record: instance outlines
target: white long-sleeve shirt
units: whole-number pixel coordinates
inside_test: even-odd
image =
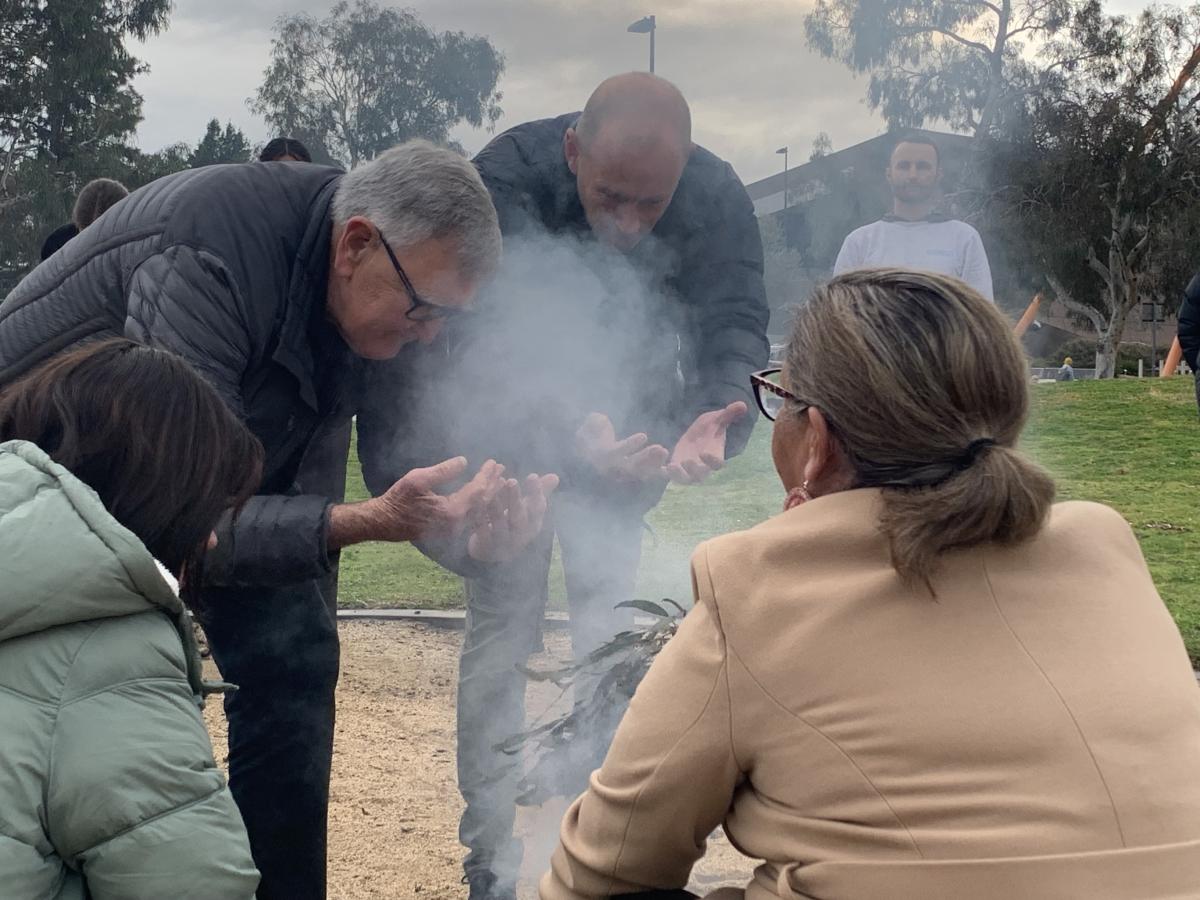
[[[990,266],[979,234],[972,226],[959,220],[911,221],[884,219],[856,229],[846,237],[834,266],[834,274],[862,268],[891,266],[938,272],[959,278],[989,300],[994,300]]]

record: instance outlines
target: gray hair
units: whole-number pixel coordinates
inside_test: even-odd
[[[429,240],[447,239],[457,244],[460,270],[464,277],[474,280],[486,278],[498,267],[501,249],[501,236],[496,212],[488,192],[474,166],[463,155],[423,140],[412,140],[397,146],[343,176],[333,199],[334,222],[340,226],[356,215],[369,219],[397,247],[408,247]]]

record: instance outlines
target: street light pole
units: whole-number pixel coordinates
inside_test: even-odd
[[[777,155],[782,154],[784,158],[783,178],[784,210],[788,210],[788,152],[789,148],[785,146],[776,151]]]
[[[635,22],[628,26],[627,31],[631,33],[648,33],[650,36],[650,46],[649,69],[651,73],[655,73],[655,45],[656,19],[655,15],[649,15]]]
[[[650,15],[650,45],[649,70],[652,75],[655,71],[655,49],[656,27],[656,19],[654,15]]]
[[[1161,374],[1160,369],[1160,363],[1157,356],[1157,325],[1160,320],[1160,306],[1156,303],[1142,303],[1142,321],[1151,323],[1151,344],[1152,348],[1151,375]]]

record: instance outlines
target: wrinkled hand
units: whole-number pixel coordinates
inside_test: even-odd
[[[662,475],[662,468],[670,457],[667,449],[657,444],[648,444],[648,436],[643,433],[634,434],[620,441],[616,439],[614,427],[608,417],[599,413],[591,413],[576,433],[576,449],[580,456],[602,475],[623,481],[640,481]]]
[[[457,457],[431,467],[412,470],[374,501],[375,540],[396,541],[438,540],[455,537],[484,519],[486,510],[504,486],[503,467],[491,460],[484,463],[471,481],[452,494],[442,495],[436,492],[437,488],[462,476],[468,466],[465,457]]]
[[[482,519],[475,524],[468,540],[468,553],[471,558],[483,562],[503,562],[515,558],[542,530],[550,496],[559,484],[558,475],[528,475],[522,484],[514,479],[507,479],[482,510]]]
[[[707,479],[711,473],[724,467],[727,429],[747,414],[748,408],[746,402],[736,401],[721,409],[701,414],[678,441],[666,470],[671,481],[680,484],[698,484]]]

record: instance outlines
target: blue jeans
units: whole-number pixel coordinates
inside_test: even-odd
[[[541,644],[541,627],[548,596],[547,582],[555,533],[559,540],[567,586],[573,654],[577,660],[632,624],[632,611],[615,609],[616,604],[632,599],[641,546],[643,507],[567,492],[555,496],[550,524],[533,547],[515,562],[495,567],[484,576],[467,580],[467,621],[458,682],[458,780],[466,806],[460,826],[460,840],[470,851],[464,865],[468,875],[477,870],[493,871],[502,882],[515,883],[523,849],[513,836],[518,783],[521,776],[520,757],[509,757],[495,750],[495,745],[524,730],[526,678],[518,669]],[[600,764],[616,726],[615,720],[607,734],[588,736],[598,752],[580,754],[580,771],[572,774],[581,791],[592,768]]]

